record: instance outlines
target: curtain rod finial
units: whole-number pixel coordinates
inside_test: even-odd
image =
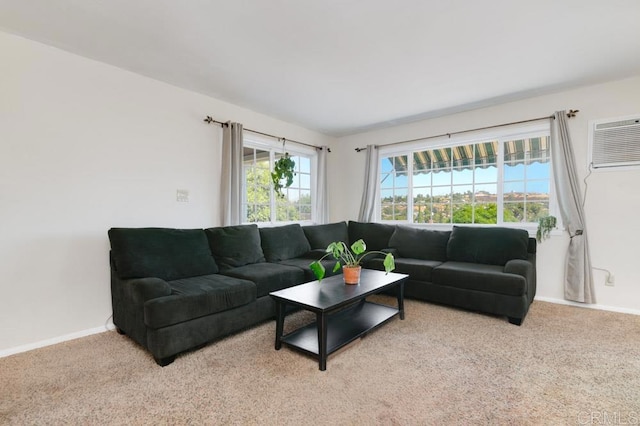
[[[208,122],[206,123],[211,123],[213,120],[214,119],[210,116],[206,116],[206,118],[202,121]]]
[[[571,109],[567,114],[568,119],[569,118],[572,118],[576,116],[576,115],[579,111],[580,110],[575,110]]]

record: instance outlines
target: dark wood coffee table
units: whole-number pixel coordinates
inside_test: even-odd
[[[327,356],[396,316],[404,320],[404,283],[409,275],[362,269],[360,284],[356,285],[344,284],[342,274],[323,279],[322,282],[315,281],[270,293],[276,302],[277,320],[276,328],[275,349],[279,350],[283,343],[318,358],[320,371],[326,370]],[[316,321],[283,336],[286,305],[292,305],[316,313]],[[397,308],[377,303],[366,301],[366,297],[375,294],[397,286]]]

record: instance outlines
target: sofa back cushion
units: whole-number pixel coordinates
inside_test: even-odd
[[[251,224],[249,225],[242,225],[210,228],[205,230],[213,255],[216,261],[222,270],[227,270],[236,267],[257,263],[264,262],[265,258],[262,250],[260,236],[257,225]]]
[[[305,235],[310,245],[312,250],[319,249],[326,249],[329,244],[336,241],[342,241],[346,243],[349,241],[347,222],[338,222],[329,224],[306,226],[302,227]]]
[[[363,239],[367,247],[367,250],[381,250],[389,247],[389,241],[395,229],[394,225],[375,223],[367,223],[352,221],[350,221],[348,226],[349,228],[349,240],[351,244],[360,239]]]
[[[447,259],[455,261],[499,265],[504,265],[511,259],[527,259],[527,251],[529,244],[529,236],[527,231],[518,229],[495,227],[488,228],[472,227],[460,227],[454,226],[447,246]]]
[[[389,247],[396,249],[400,257],[426,260],[443,261],[447,261],[447,246],[451,232],[422,229],[407,226],[399,225],[396,228],[389,241]]]
[[[170,280],[217,273],[218,267],[213,257],[203,230],[199,229],[141,228],[113,228],[108,231],[111,247],[111,252],[118,275],[121,279],[153,277]]]
[[[311,250],[310,244],[305,236],[304,232],[299,224],[290,224],[292,225],[278,226],[274,227],[260,228],[260,232],[263,251],[268,262],[277,262],[302,256]]]

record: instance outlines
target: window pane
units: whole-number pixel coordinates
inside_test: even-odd
[[[475,178],[475,183],[497,182],[498,178],[497,167],[495,166],[491,166],[484,168],[474,168]]]
[[[524,219],[524,202],[505,202],[503,212],[503,222],[522,222]]]
[[[393,157],[387,157],[381,159],[380,169],[381,173],[388,173],[392,171],[393,171]]]
[[[543,180],[541,181],[527,181],[526,185],[527,191],[527,197],[543,197],[548,200],[549,194],[549,181]]]
[[[385,174],[383,174],[382,173],[380,183],[381,181],[381,188],[392,188],[393,186],[393,175],[389,173]]]
[[[432,193],[434,197],[445,197],[447,200],[450,199],[451,191],[451,186],[439,187],[436,186],[432,187]]]
[[[454,170],[452,174],[453,174],[453,184],[469,184],[473,183],[474,174],[473,173],[473,169],[464,169],[460,170]]]
[[[381,206],[381,219],[384,220],[393,220],[393,204],[389,203],[382,203]]]
[[[414,187],[418,187],[429,186],[431,185],[431,173],[427,172],[424,172],[420,173],[414,173],[413,178],[413,183]]]
[[[401,187],[406,188],[408,185],[408,174],[405,172],[399,172],[401,173],[397,173],[394,184],[395,187]]]
[[[525,190],[524,181],[519,182],[510,182],[504,184],[504,200],[507,201],[520,200],[524,198],[524,194]]]
[[[300,187],[303,188],[307,189],[311,188],[311,176],[307,174],[300,174]]]
[[[548,179],[550,176],[550,163],[548,162],[542,163],[538,161],[527,164],[526,169],[526,173],[527,179]]]
[[[392,202],[393,200],[393,196],[394,194],[392,189],[390,190],[386,190],[386,189],[380,191],[381,202],[383,203]]]
[[[520,180],[524,180],[524,163],[511,163],[509,164],[505,164],[504,171],[504,178],[503,176],[504,181]]]
[[[441,170],[434,170],[434,173],[432,174],[433,178],[433,185],[450,185],[451,183],[451,173],[450,169],[445,170],[439,169]]]
[[[432,209],[432,217],[433,223],[451,223],[451,203],[434,203]]]
[[[308,157],[299,157],[299,168],[298,170],[302,173],[310,173],[311,171],[311,159]]]
[[[541,218],[549,215],[549,204],[544,202],[534,202],[526,204],[526,222],[537,222]]]
[[[471,203],[473,200],[473,185],[465,185],[463,186],[453,186],[452,189],[453,190],[452,197],[452,201],[455,203]]]
[[[401,204],[396,204],[394,210],[394,220],[407,220],[407,207],[406,203],[399,203]]]
[[[474,205],[474,223],[481,224],[498,224],[497,209],[497,203],[478,203]]]
[[[474,202],[490,202],[495,203],[497,199],[497,184],[480,184],[475,186]]]
[[[470,204],[453,204],[453,220],[452,218],[453,223],[473,223],[473,217],[472,219],[473,211],[473,206]]]

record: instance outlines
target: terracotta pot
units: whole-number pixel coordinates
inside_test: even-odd
[[[348,267],[344,266],[343,269],[343,277],[345,284],[355,285],[359,284],[360,278],[361,266],[352,267]]]

